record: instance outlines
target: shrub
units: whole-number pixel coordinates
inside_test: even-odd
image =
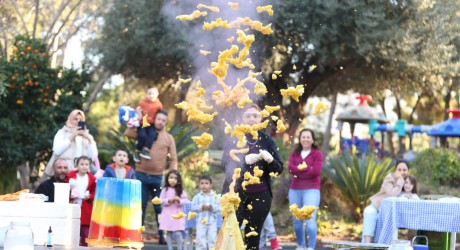
[[[46,163],[52,149],[54,135],[58,129],[62,127],[70,111],[77,108],[81,109],[83,101],[82,92],[90,81],[88,73],[85,68],[81,70],[60,68],[52,68],[50,64],[50,56],[44,41],[20,35],[16,37],[13,43],[12,52],[9,58],[0,53],[0,114],[0,148],[0,171],[16,172],[17,166],[27,162],[31,168],[39,166],[41,162]],[[0,188],[0,192],[12,192],[11,187]],[[8,181],[0,175],[0,182]]]
[[[437,187],[442,186],[457,187],[460,183],[460,157],[455,153],[447,149],[441,149],[429,148],[419,153],[416,159],[411,165],[413,167],[413,171],[417,176],[418,179],[425,182]]]

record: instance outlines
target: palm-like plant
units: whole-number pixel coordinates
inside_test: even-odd
[[[128,138],[124,136],[124,132],[126,128],[123,126],[121,126],[117,129],[112,129],[105,133],[105,137],[106,136],[110,142],[110,144],[104,144],[99,146],[100,149],[99,156],[101,164],[105,164],[111,160],[111,152],[116,149],[123,148],[127,150],[130,155],[136,154],[136,141]],[[176,144],[176,148],[177,156],[179,162],[184,159],[199,151],[190,136],[196,135],[198,132],[198,128],[187,124],[184,125],[178,124],[171,127],[168,132],[173,136]]]
[[[387,174],[391,172],[391,167],[392,159],[388,158],[380,159],[373,155],[366,155],[359,158],[355,155],[345,153],[341,155],[332,156],[325,165],[322,173],[335,184],[334,185],[342,192],[344,198],[351,203],[355,212],[354,216],[359,220],[362,218],[362,211],[370,196],[371,196],[379,191],[382,183]]]
[[[199,131],[198,127],[194,127],[189,123],[182,125],[175,125],[170,129],[169,133],[174,137],[176,145],[177,156],[178,160],[184,159],[201,150],[199,150],[194,142],[190,137],[197,135]]]

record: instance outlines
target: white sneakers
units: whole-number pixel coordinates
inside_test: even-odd
[[[296,250],[316,250],[313,248],[308,247],[308,248],[304,246],[298,246],[297,245]]]

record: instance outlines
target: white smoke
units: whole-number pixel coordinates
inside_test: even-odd
[[[219,28],[209,31],[202,29],[203,22],[211,22],[221,18],[229,23],[240,17],[248,17],[252,20],[256,21],[260,21],[265,25],[271,22],[267,13],[260,14],[256,12],[256,7],[271,4],[270,1],[262,1],[234,0],[229,2],[240,4],[238,10],[234,10],[228,5],[229,1],[215,0],[205,0],[201,1],[187,0],[172,0],[165,2],[162,8],[162,14],[170,18],[171,22],[183,27],[187,30],[185,39],[189,44],[189,58],[191,58],[191,63],[196,70],[192,77],[194,81],[201,80],[203,88],[207,91],[205,101],[209,104],[214,105],[215,111],[219,112],[219,116],[214,118],[214,123],[222,132],[218,135],[214,134],[214,138],[223,143],[230,141],[227,137],[223,138],[223,130],[224,126],[221,119],[224,119],[233,125],[241,122],[242,113],[242,109],[234,108],[231,109],[223,107],[217,106],[212,99],[212,92],[223,89],[217,84],[216,77],[208,72],[211,67],[211,62],[217,62],[219,51],[223,51],[230,48],[232,44],[237,45],[241,50],[244,46],[236,42],[237,35],[235,28],[227,29]],[[201,9],[201,11],[207,11],[208,15],[189,22],[183,22],[177,19],[176,16],[190,14],[197,9],[198,4],[218,7],[221,11],[217,14],[206,9]],[[237,79],[243,79],[248,77],[249,68],[238,69],[230,65],[227,76],[223,82],[232,87],[237,83]],[[256,67],[253,71],[260,71],[260,66],[258,60],[253,54],[254,48],[254,43],[249,56]],[[200,54],[200,50],[210,51],[212,53],[206,56]],[[251,30],[247,30],[245,35],[254,34],[259,31]],[[256,98],[261,96],[251,95],[252,102],[257,103]],[[252,92],[254,84],[247,84],[246,87]],[[234,36],[236,40],[232,43],[226,40]],[[247,28],[242,26],[243,30]]]

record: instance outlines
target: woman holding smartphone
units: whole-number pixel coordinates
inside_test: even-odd
[[[83,155],[88,157],[91,159],[95,159],[98,155],[97,147],[93,137],[86,128],[84,111],[78,110],[73,110],[69,115],[65,125],[56,133],[53,143],[53,154],[45,170],[45,174],[49,176],[53,176],[53,171],[52,164],[56,158],[66,159],[70,171],[75,169],[74,159]]]

